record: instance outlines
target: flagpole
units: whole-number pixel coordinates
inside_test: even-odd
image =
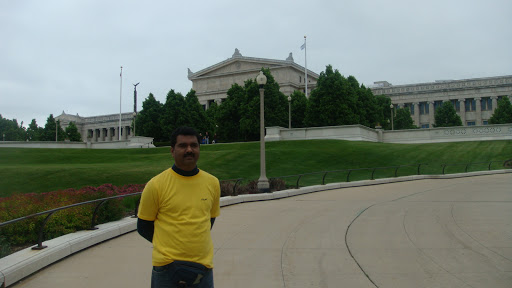
[[[122,67],[121,65],[120,82],[120,107],[119,120],[119,124],[118,139],[120,142],[121,138],[121,110],[122,112],[121,107],[122,91]]]
[[[307,49],[306,40],[306,36],[304,36],[304,41],[305,59],[305,91],[305,95],[308,100],[308,91],[307,84],[308,86],[307,71]]]

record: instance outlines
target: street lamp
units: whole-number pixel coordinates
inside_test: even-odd
[[[260,177],[258,181],[257,185],[259,192],[270,192],[269,182],[266,176],[265,159],[265,152],[264,129],[264,85],[268,82],[266,77],[261,70],[260,74],[257,76],[256,81],[259,86],[260,98]]]
[[[135,125],[137,113],[137,92],[136,88],[140,83],[140,82],[136,84],[132,84],[134,85],[134,104],[133,121],[133,128],[134,126],[133,136],[136,136],[136,132]]]
[[[289,108],[289,129],[291,129],[291,96],[288,96]]]
[[[392,104],[390,104],[391,114],[391,125],[393,131],[394,129],[393,118],[394,114],[393,116],[394,105]]]

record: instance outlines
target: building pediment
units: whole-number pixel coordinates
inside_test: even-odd
[[[217,76],[235,74],[253,71],[258,71],[263,67],[272,69],[276,69],[289,67],[295,70],[304,71],[303,67],[295,63],[291,54],[284,60],[278,60],[261,58],[245,57],[235,48],[235,52],[231,58],[208,67],[195,73],[193,73],[189,68],[188,75],[188,80],[194,80],[202,78],[207,78]],[[317,74],[308,70],[308,75],[312,75],[313,77],[318,78]]]

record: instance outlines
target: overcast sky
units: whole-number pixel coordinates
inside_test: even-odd
[[[33,0],[0,0],[0,113],[4,118],[22,120],[26,127],[33,118],[43,127],[49,114],[57,116],[63,112],[88,116],[120,113],[120,66],[123,66],[122,95],[122,112],[133,112],[133,84],[138,83],[138,110],[142,110],[142,102],[151,93],[163,103],[170,88],[185,95],[193,87],[187,76],[187,67],[196,72],[231,57],[237,47],[243,56],[285,60],[291,51],[296,63],[304,65],[304,51],[299,50],[307,34],[307,63],[309,69],[319,74],[329,64],[346,76],[353,75],[362,83],[369,85],[376,81],[386,80],[394,85],[508,75],[512,75],[512,0],[436,0],[424,1],[406,0],[296,1],[263,0],[165,1]]]

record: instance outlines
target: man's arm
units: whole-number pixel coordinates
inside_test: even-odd
[[[217,218],[211,218],[211,230],[213,227],[214,223],[216,219]]]
[[[137,225],[137,230],[140,235],[147,240],[152,243],[154,231],[154,221],[149,221],[138,218]]]

